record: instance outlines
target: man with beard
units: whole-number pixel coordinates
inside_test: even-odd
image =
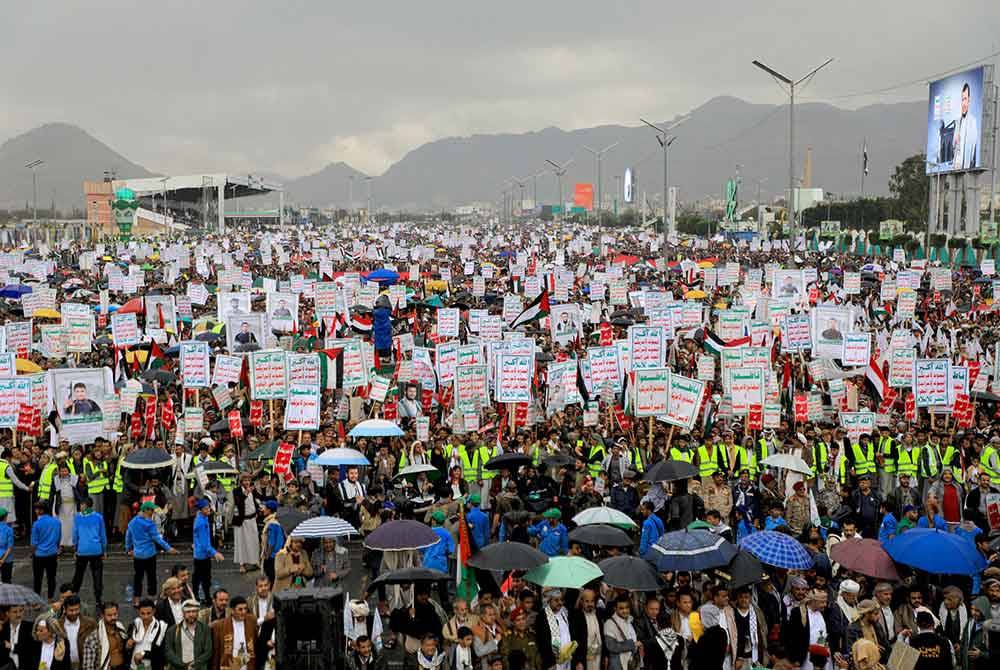
[[[665,617],[662,617],[662,604],[658,598],[652,596],[647,598],[643,608],[643,614],[637,618],[634,624],[637,633],[638,641],[642,644],[643,652],[643,661],[646,667],[679,670],[683,667],[684,645],[684,639],[673,630]]]
[[[542,667],[547,669],[570,670],[575,652],[580,643],[574,640],[571,632],[568,613],[563,604],[563,595],[561,590],[551,589],[542,593],[546,604],[536,619],[535,632],[538,648],[542,661]],[[582,641],[586,644],[586,638]]]
[[[600,621],[596,606],[597,602],[597,593],[591,589],[586,589],[580,593],[576,609],[569,614],[569,622],[573,640],[577,642],[577,646],[573,656],[573,667],[588,670],[595,670],[601,666],[603,643],[603,636]]]
[[[722,616],[726,621],[725,627],[729,634],[729,646],[736,669],[768,665],[767,640],[768,633],[766,620],[761,609],[752,603],[751,593],[748,587],[743,587],[736,592],[734,605],[723,608]]]

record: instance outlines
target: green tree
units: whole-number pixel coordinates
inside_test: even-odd
[[[921,224],[927,220],[928,212],[929,182],[925,172],[926,158],[925,154],[916,154],[907,158],[895,168],[894,172],[889,181],[889,190],[896,202],[897,218],[901,219],[912,225]]]

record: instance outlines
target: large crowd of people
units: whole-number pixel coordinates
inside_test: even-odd
[[[0,579],[30,583],[49,608],[3,607],[0,667],[99,670],[245,670],[275,667],[275,593],[363,580],[344,606],[342,663],[352,670],[578,670],[803,668],[809,670],[898,668],[984,670],[1000,659],[1000,431],[994,394],[1000,312],[995,310],[993,265],[954,267],[901,256],[789,250],[787,241],[671,240],[666,250],[653,232],[555,221],[544,225],[374,224],[352,228],[239,229],[217,234],[9,249],[0,254],[2,338],[13,383],[1,389],[7,430],[0,442]],[[542,586],[523,572],[464,567],[467,556],[503,542],[530,544],[549,559],[643,557],[658,565],[658,588],[637,592],[597,578],[563,587]],[[669,554],[672,533],[689,531],[698,538],[707,532],[760,563],[759,575],[737,582],[731,564],[663,570],[655,554]],[[948,575],[893,549],[927,529],[938,531],[922,546],[967,551],[973,568]],[[630,544],[602,545],[578,539],[574,517],[594,507],[620,515]],[[397,519],[421,521],[439,538],[419,549],[379,550],[367,538]],[[831,559],[831,547],[864,538],[895,555],[895,577]],[[754,534],[777,533],[801,545],[811,563],[791,570],[748,548]],[[126,551],[135,572],[127,603],[103,589],[103,560],[113,551]],[[212,565],[229,560],[254,578],[252,593],[212,591]],[[297,523],[318,517],[340,518],[358,535],[292,536]],[[368,587],[372,580],[415,565],[438,570],[450,579]],[[370,418],[390,422],[399,434],[351,437],[351,430]],[[58,558],[75,560],[73,582],[57,585]],[[15,548],[30,544],[31,564],[15,574]],[[171,553],[172,576],[160,583],[159,555]],[[332,459],[343,448],[361,452],[362,461]],[[656,472],[675,465],[688,474],[658,478]],[[134,622],[118,619],[124,605],[136,609]],[[521,455],[506,466],[489,463],[504,454]],[[665,372],[659,388],[646,372]]]

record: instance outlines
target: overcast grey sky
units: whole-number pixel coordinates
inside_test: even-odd
[[[944,4],[927,0],[681,2],[674,0],[615,2],[540,0],[496,3],[425,0],[392,2],[173,0],[150,2],[49,0],[5,3],[0,33],[3,92],[0,101],[0,141],[52,120],[77,124],[131,159],[157,172],[268,171],[296,177],[340,160],[377,174],[421,143],[446,136],[533,130],[552,125],[569,129],[604,123],[636,124],[638,115],[664,120],[720,95],[735,95],[755,102],[778,103],[785,99],[774,83],[749,64],[756,57],[784,72],[802,74],[829,56],[838,59],[805,90],[805,97],[855,107],[874,102],[924,99],[927,89],[921,84],[877,95],[841,98],[844,94],[877,89],[928,76],[983,57],[1000,48],[1000,1],[968,0]]]

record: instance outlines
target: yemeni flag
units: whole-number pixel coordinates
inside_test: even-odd
[[[456,562],[456,598],[463,599],[471,603],[479,591],[474,568],[468,567],[468,561],[473,552],[471,546],[469,529],[465,514],[464,504],[460,509],[458,554]]]
[[[373,320],[371,315],[355,314],[351,318],[350,325],[352,329],[362,332],[368,333],[372,331]]]
[[[880,398],[885,398],[886,392],[889,386],[881,368],[873,356],[872,356],[867,367],[865,369],[865,374],[866,378],[872,385],[878,394]]]
[[[525,308],[512,322],[509,327],[512,331],[522,325],[540,320],[549,315],[550,311],[549,298],[549,292],[546,286],[537,297],[530,303]]]
[[[706,329],[705,331],[704,347],[706,351],[714,355],[720,356],[723,349],[738,349],[744,346],[749,346],[751,343],[751,338],[747,336],[728,341],[725,341],[710,330]]]

